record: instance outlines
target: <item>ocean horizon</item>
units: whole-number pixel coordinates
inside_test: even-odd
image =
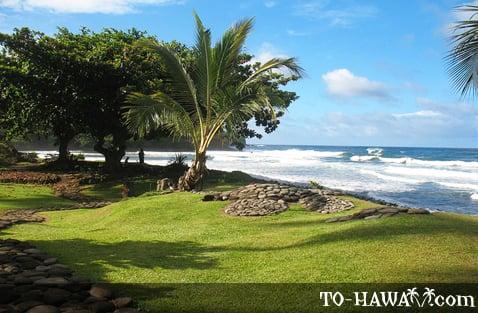
[[[436,211],[444,211],[477,215],[478,211],[478,148],[439,148],[360,146],[323,146],[250,144],[242,151],[233,151],[215,150],[208,153],[207,168],[228,171],[238,170],[257,177],[303,184],[313,181],[327,187],[406,206],[425,208]],[[155,151],[145,151],[145,162],[154,165],[167,165],[178,151]],[[86,160],[93,161],[104,160],[100,153],[77,150],[73,150],[72,153],[83,153]],[[137,153],[129,150],[126,154],[130,162],[137,162]],[[42,157],[56,153],[56,151],[35,151]],[[193,152],[183,152],[189,161],[193,158]]]

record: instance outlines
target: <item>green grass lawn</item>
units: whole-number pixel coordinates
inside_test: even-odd
[[[48,186],[25,185],[15,184],[6,184],[0,183],[0,214],[9,209],[29,209],[36,208],[59,207],[71,206],[74,202],[70,200],[59,198],[54,196],[52,189]]]
[[[327,224],[323,221],[330,216],[305,211],[297,205],[281,215],[253,218],[228,217],[221,212],[225,202],[201,202],[201,194],[175,193],[166,195],[131,198],[100,209],[48,212],[43,214],[49,219],[46,223],[18,225],[2,232],[1,237],[27,240],[69,265],[80,275],[115,283],[217,283],[344,282],[478,282],[478,218],[456,214],[406,215],[384,219]],[[154,309],[167,307],[174,300],[147,299],[142,304]],[[353,199],[359,209],[376,206],[372,203]],[[187,307],[188,301],[184,298],[181,303]]]

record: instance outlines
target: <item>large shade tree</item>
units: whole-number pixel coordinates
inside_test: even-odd
[[[178,187],[184,190],[192,190],[204,174],[208,147],[219,133],[232,138],[238,138],[246,128],[244,124],[256,115],[268,115],[275,119],[274,101],[281,97],[277,94],[277,86],[271,86],[271,76],[275,71],[286,70],[296,78],[301,77],[303,71],[294,58],[274,58],[250,68],[246,75],[237,68],[243,61],[243,47],[253,25],[253,20],[249,19],[239,22],[225,32],[218,42],[213,45],[210,30],[206,29],[199,17],[195,14],[197,36],[194,51],[194,62],[187,67],[175,52],[165,45],[148,42],[143,43],[156,51],[161,57],[169,75],[170,91],[159,90],[150,94],[132,93],[127,97],[128,107],[125,116],[126,122],[130,128],[142,136],[159,127],[164,127],[170,130],[173,135],[189,139],[195,150],[195,157],[190,167],[179,180]]]
[[[54,136],[59,147],[59,159],[64,161],[68,160],[68,144],[78,133],[88,134],[94,141],[94,149],[104,155],[107,170],[116,172],[125,153],[127,140],[133,137],[123,123],[122,110],[126,94],[132,90],[144,92],[151,92],[156,89],[166,89],[163,79],[164,68],[160,57],[149,49],[135,43],[141,39],[156,40],[143,32],[133,29],[126,31],[107,29],[100,32],[93,32],[85,28],[74,34],[64,27],[51,36],[25,28],[15,30],[12,34],[0,34],[0,109],[4,113],[0,117],[0,127],[6,130],[7,137],[34,135],[47,137]],[[173,41],[167,45],[179,53],[187,55],[185,46]]]
[[[54,136],[59,147],[60,160],[65,160],[67,156],[68,144],[73,137],[82,130],[82,108],[88,103],[88,99],[82,96],[81,87],[84,81],[83,74],[88,67],[88,62],[76,57],[78,46],[64,41],[60,38],[47,36],[42,33],[33,31],[27,28],[16,29],[12,34],[0,34],[0,42],[2,53],[0,60],[1,87],[0,96],[3,112],[0,122],[6,133],[7,137],[23,136],[33,134],[43,136]]]
[[[458,8],[461,12],[468,14],[470,18],[454,23],[451,41],[453,46],[446,58],[449,73],[453,84],[457,91],[463,96],[471,95],[476,96],[478,89],[478,5],[466,5]]]

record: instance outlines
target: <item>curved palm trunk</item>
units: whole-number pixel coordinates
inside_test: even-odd
[[[196,156],[192,163],[190,168],[179,178],[178,185],[178,189],[182,191],[188,191],[193,190],[202,177],[206,168],[206,151],[202,152],[196,152]]]

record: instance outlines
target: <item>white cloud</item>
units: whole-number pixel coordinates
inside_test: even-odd
[[[394,117],[399,118],[425,118],[440,117],[444,117],[444,114],[440,112],[429,110],[422,110],[420,111],[413,112],[407,113],[401,113],[393,114]]]
[[[478,107],[467,103],[440,103],[427,99],[416,99],[420,110],[408,112],[393,113],[377,112],[358,113],[336,112],[329,113],[321,119],[304,120],[303,123],[315,126],[308,133],[312,136],[321,136],[324,143],[349,144],[353,141],[355,144],[370,145],[433,146],[475,146],[478,139]]]
[[[316,0],[314,1],[309,1],[301,3],[296,6],[295,12],[297,15],[306,17],[312,19],[326,20],[332,26],[349,26],[353,24],[358,20],[375,16],[379,12],[375,7],[367,5],[342,5],[341,1],[335,1],[331,2],[326,0]]]
[[[254,62],[258,62],[263,63],[271,59],[272,58],[288,58],[288,56],[282,52],[272,44],[268,42],[264,42],[259,49],[252,60],[250,61]]]
[[[251,60],[251,63],[254,63],[259,62],[263,64],[273,58],[289,58],[289,56],[281,51],[276,47],[272,44],[268,42],[263,42],[258,51]],[[291,73],[286,69],[281,69],[277,71],[285,75],[289,75]]]
[[[267,8],[271,8],[275,6],[276,5],[276,1],[268,0],[270,1],[265,1],[264,4]]]
[[[306,36],[310,35],[310,32],[303,32],[290,29],[288,31],[287,29],[287,34],[291,36],[298,37]]]
[[[327,91],[331,96],[344,100],[358,98],[373,98],[381,100],[387,100],[392,99],[387,86],[380,82],[372,81],[365,77],[357,76],[347,69],[337,69],[322,75],[322,78],[326,85]]]
[[[101,1],[93,0],[0,0],[0,7],[21,11],[45,10],[56,13],[92,13],[115,14],[122,14],[134,12],[139,5],[156,5],[179,4],[184,2],[181,0],[105,0]]]

